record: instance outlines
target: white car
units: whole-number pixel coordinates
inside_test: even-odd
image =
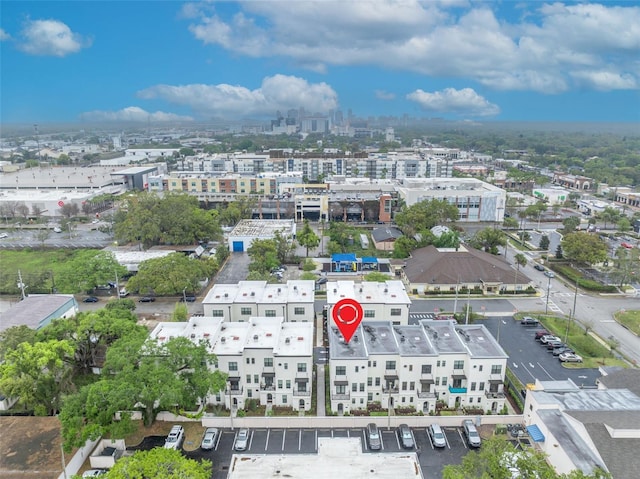
[[[568,353],[563,353],[559,355],[559,360],[562,362],[575,362],[580,363],[583,361],[582,357],[574,353],[570,353],[566,352]]]
[[[107,470],[101,469],[91,469],[86,471],[82,474],[82,478],[90,478],[102,476],[107,474]]]
[[[4,233],[0,233],[0,239],[3,239],[8,237],[8,234],[3,232]]]
[[[63,230],[59,227],[54,227],[53,230],[55,233],[61,233],[62,231]]]
[[[247,449],[249,440],[249,428],[241,428],[238,432],[235,440],[234,447],[235,451],[244,451]]]
[[[218,429],[214,428],[207,428],[204,433],[203,438],[201,444],[201,449],[205,450],[209,450],[213,449],[216,440],[218,436]]]

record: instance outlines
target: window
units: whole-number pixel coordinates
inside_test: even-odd
[[[336,394],[346,394],[346,386],[342,385],[337,385],[336,388]]]
[[[336,375],[346,375],[346,366],[336,366]]]
[[[477,400],[478,403],[482,402],[481,401],[481,397],[478,397]]]
[[[442,361],[438,360],[436,366],[439,367],[441,366],[441,362]]]
[[[380,377],[376,377],[375,380],[375,386],[380,386]]]
[[[278,380],[278,389],[282,389],[283,383],[283,381],[282,380]]]
[[[414,403],[413,402],[414,399],[412,395],[410,398],[410,403]]]
[[[211,315],[213,317],[223,317],[224,315],[223,310],[212,310]]]
[[[442,386],[446,386],[447,384],[447,377],[442,377],[442,381],[441,382]]]
[[[369,377],[368,376],[367,382],[367,386],[371,387],[373,384],[373,378]]]
[[[361,405],[364,404],[364,399],[362,398],[360,398],[360,401],[359,401]]]
[[[359,390],[360,392],[364,392],[365,390],[365,383],[360,383]]]
[[[297,366],[297,371],[300,372],[306,372],[307,370],[307,364],[305,363],[298,363]]]
[[[407,383],[408,382],[404,381],[402,383],[402,390],[405,391],[407,390]]]
[[[502,369],[501,365],[492,365],[491,370],[491,374],[501,374]]]
[[[267,367],[273,367],[273,358],[264,358],[264,366]]]
[[[357,374],[359,370],[359,366],[355,366],[355,371]]]
[[[438,386],[440,385],[440,379],[441,378],[437,377],[435,379],[435,385]]]
[[[401,309],[399,308],[391,308],[390,312],[390,316],[401,316]]]
[[[289,389],[291,388],[291,380],[286,380],[286,388]]]
[[[274,310],[265,310],[265,317],[275,317],[276,315],[276,311]]]
[[[358,386],[358,384],[356,383],[352,383],[352,392],[357,392]]]
[[[285,370],[288,370],[288,363],[284,363],[283,366]]]
[[[412,380],[409,384],[409,388],[411,391],[415,390],[415,382],[413,381]]]
[[[364,313],[364,318],[375,318],[375,310],[365,310]]]
[[[368,367],[371,367],[372,363],[369,359],[368,363]]]
[[[395,370],[396,368],[396,362],[394,361],[386,361],[385,365],[385,369],[388,370]]]
[[[442,368],[443,367],[446,367],[446,360],[443,360],[441,363]]]
[[[377,367],[377,361],[373,361],[373,367]]]
[[[423,374],[431,374],[432,372],[432,365],[427,364],[423,364],[421,368],[422,375]]]
[[[408,370],[409,368],[409,372],[412,372],[413,370],[413,365],[409,365]]]
[[[473,391],[477,390],[476,389],[476,382],[472,382],[470,386],[470,390]]]
[[[405,397],[404,396],[401,398],[401,402],[404,403],[405,403]]]
[[[303,307],[295,307],[294,310],[294,314],[297,315],[304,315],[305,313],[305,308]]]
[[[250,358],[247,357],[246,360],[246,364],[250,364]]]
[[[287,403],[287,395],[283,395],[282,398],[282,403]]]
[[[242,307],[241,310],[241,315],[251,315],[252,313],[252,308],[248,307]]]
[[[252,397],[252,391],[253,393],[252,389],[247,389],[247,397],[250,398]]]
[[[251,358],[251,364],[255,364],[255,358]]]
[[[367,397],[367,401],[370,402],[374,401],[373,400],[373,393],[368,393]]]
[[[238,366],[237,362],[229,362],[229,371],[236,371],[238,370]]]
[[[484,391],[485,384],[484,382],[480,382],[479,385],[479,391]]]
[[[462,360],[455,360],[454,363],[453,368],[456,369],[464,369],[464,361]]]
[[[246,376],[246,381],[249,385],[251,382],[251,376],[252,375],[248,374]]]
[[[482,372],[483,370],[483,365],[479,365],[479,372]]]
[[[259,382],[259,375],[255,374],[254,377],[254,383],[258,384]]]

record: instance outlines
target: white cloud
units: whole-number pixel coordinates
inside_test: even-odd
[[[415,102],[419,104],[423,110],[441,113],[452,113],[463,116],[492,116],[496,115],[500,112],[500,108],[496,105],[491,103],[470,88],[466,88],[459,90],[452,88],[447,88],[443,90],[430,93],[419,89],[407,95],[407,99]]]
[[[121,122],[176,122],[193,121],[192,117],[179,115],[160,111],[152,112],[148,112],[139,107],[132,106],[116,111],[106,111],[98,110],[82,113],[80,116],[83,121],[108,122],[114,121]]]
[[[174,86],[170,85],[156,85],[138,92],[139,97],[145,99],[160,98],[174,104],[189,106],[200,115],[234,117],[244,117],[258,115],[273,115],[278,110],[303,107],[310,111],[327,111],[338,106],[337,93],[325,82],[312,84],[301,78],[277,74],[273,76],[264,78],[260,88],[252,90],[242,86],[223,84],[212,85],[202,84],[194,84]]]
[[[4,41],[10,39],[11,37],[4,29],[0,28],[0,41]]]
[[[91,41],[74,32],[63,22],[51,19],[49,20],[31,20],[27,21],[21,33],[22,37],[22,41],[19,46],[21,50],[32,55],[55,56],[62,57],[79,51],[84,47],[90,46]]]
[[[556,93],[577,87],[590,87],[582,79],[585,74],[597,76],[601,71],[627,72],[633,78],[611,84],[611,90],[627,84],[629,88],[638,88],[640,81],[637,53],[640,49],[640,7],[631,4],[620,6],[604,4],[541,4],[530,2],[519,5],[520,20],[496,17],[501,7],[496,4],[450,0],[423,2],[415,0],[390,0],[347,2],[329,0],[320,2],[286,2],[286,8],[274,8],[272,2],[244,2],[241,11],[226,18],[209,4],[203,8],[187,7],[191,22],[189,28],[195,37],[206,44],[218,45],[234,53],[254,57],[278,57],[288,59],[300,66],[322,72],[331,65],[370,65],[431,76],[470,79],[496,89],[532,90],[547,93]],[[602,82],[591,82],[593,88],[607,88]]]
[[[396,98],[396,94],[382,90],[375,90],[375,94],[376,98],[383,100],[392,100]]]
[[[634,89],[638,88],[638,81],[632,75],[609,71],[575,71],[572,75],[585,86],[597,90],[613,90]]]

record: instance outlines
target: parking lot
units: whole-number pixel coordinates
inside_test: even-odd
[[[236,454],[316,454],[318,450],[318,438],[360,438],[363,454],[379,454],[405,452],[408,450],[402,448],[395,428],[380,427],[382,447],[380,451],[372,451],[368,448],[365,428],[288,429],[284,428],[258,428],[250,430],[248,446],[247,450]],[[412,450],[417,454],[425,478],[440,478],[443,467],[447,464],[459,464],[468,450],[466,443],[463,438],[461,428],[449,427],[442,428],[446,438],[447,447],[441,448],[434,448],[425,428],[411,428],[415,446]],[[221,429],[212,451],[197,450],[185,452],[187,456],[196,459],[208,459],[214,463],[211,479],[221,479],[226,478],[234,451],[233,447],[238,429]]]

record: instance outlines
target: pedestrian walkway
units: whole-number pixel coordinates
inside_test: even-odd
[[[325,365],[317,365],[316,391],[317,413],[317,417],[326,416],[325,397]]]

